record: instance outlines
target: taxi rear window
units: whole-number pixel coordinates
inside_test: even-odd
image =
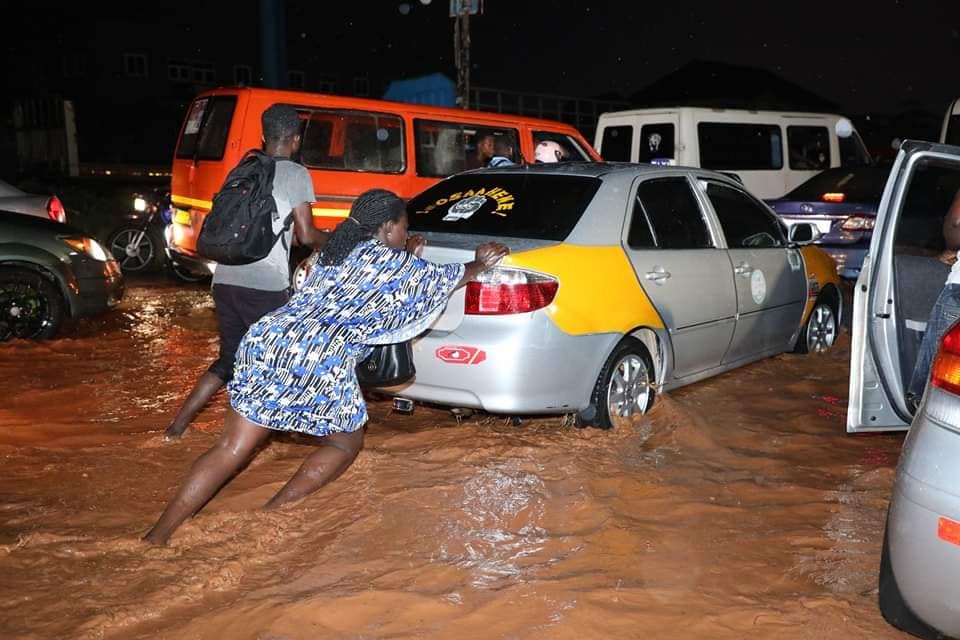
[[[195,100],[190,107],[177,148],[176,157],[183,159],[206,160],[220,160],[223,156],[231,123],[237,100],[235,96],[215,96]]]
[[[408,203],[408,214],[411,230],[415,232],[440,232],[550,240],[563,240],[569,235],[600,186],[600,180],[594,177],[562,175],[539,175],[524,173],[479,173],[454,176],[426,190]]]

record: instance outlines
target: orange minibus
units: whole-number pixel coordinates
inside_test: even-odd
[[[514,163],[534,162],[534,147],[545,139],[560,144],[569,160],[600,160],[600,156],[575,128],[560,122],[514,115],[292,91],[255,88],[220,88],[200,93],[189,105],[174,154],[171,187],[174,222],[167,231],[172,261],[195,271],[212,271],[215,266],[195,254],[196,238],[216,192],[227,175],[249,149],[262,147],[261,114],[271,105],[280,103],[294,106],[304,123],[299,161],[308,168],[314,184],[315,200],[312,204],[315,226],[330,230],[346,216],[353,200],[362,192],[373,187],[389,189],[406,200],[449,175],[484,165],[477,142],[491,134],[505,143],[497,147],[511,149]]]

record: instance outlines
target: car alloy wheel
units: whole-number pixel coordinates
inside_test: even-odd
[[[836,316],[831,306],[824,302],[819,302],[814,308],[808,321],[805,334],[806,352],[821,353],[826,351],[834,345],[837,335],[837,327]]]
[[[645,413],[648,404],[650,392],[650,378],[646,364],[639,354],[629,353],[622,358],[613,368],[607,388],[607,411],[611,419],[615,417],[628,417]]]
[[[159,253],[157,243],[154,237],[144,229],[136,227],[123,227],[113,233],[110,239],[109,246],[111,252],[124,272],[133,273],[143,272],[152,267]]]
[[[654,378],[652,362],[645,346],[640,341],[626,336],[613,350],[600,372],[592,393],[590,406],[576,415],[577,426],[593,426],[605,429],[613,428],[616,422],[647,413],[653,403],[655,392],[652,382]]]
[[[56,288],[40,274],[24,269],[5,269],[0,272],[0,341],[16,338],[32,339],[53,337],[59,329],[64,315],[62,298]]]

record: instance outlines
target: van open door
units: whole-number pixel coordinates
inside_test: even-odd
[[[850,379],[847,433],[909,429],[913,410],[907,406],[906,392],[929,314],[951,268],[938,259],[944,249],[942,229],[943,218],[960,186],[960,148],[928,142],[905,141],[892,168],[881,200],[869,251],[855,286],[853,307]]]

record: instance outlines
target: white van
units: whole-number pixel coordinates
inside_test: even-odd
[[[702,108],[698,107],[669,107],[604,113],[598,118],[595,146],[605,160],[690,166],[712,169],[735,175],[754,194],[762,198],[779,198],[821,171],[832,167],[861,166],[871,163],[869,154],[849,119],[834,114]]]
[[[960,145],[960,98],[956,98],[946,112],[942,126],[940,138],[941,143],[953,145]]]

